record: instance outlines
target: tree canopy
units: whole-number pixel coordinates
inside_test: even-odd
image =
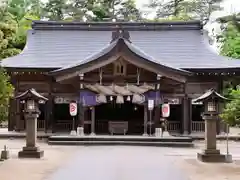
[[[231,89],[230,94],[229,92],[229,97],[232,101],[229,103],[227,103],[225,108],[224,109],[222,114],[220,115],[223,120],[228,124],[231,126],[233,126],[240,125],[240,89]]]
[[[225,29],[222,34],[220,39],[222,43],[221,50],[221,54],[226,56],[238,59],[240,59],[240,18],[236,18],[236,15],[229,17],[229,19],[227,21],[227,25]]]
[[[163,0],[151,0],[149,4],[148,3],[148,7],[153,8],[155,8],[157,13],[157,18],[167,17],[172,16],[178,17],[178,16],[183,14],[187,15],[193,19],[201,19],[201,20],[205,19],[209,19],[210,14],[214,11],[222,9],[221,8],[219,4],[219,3],[224,0],[171,0],[167,1]]]

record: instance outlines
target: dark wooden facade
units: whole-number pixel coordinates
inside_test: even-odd
[[[169,102],[176,101],[171,105],[171,113],[175,113],[172,107],[176,107],[181,112],[176,115],[178,116],[168,122],[173,122],[171,130],[183,133],[191,133],[193,127],[192,126],[193,121],[201,119],[199,111],[194,117],[192,114],[192,107],[195,106],[191,103],[192,98],[196,98],[210,88],[215,88],[220,92],[224,76],[217,74],[212,75],[208,73],[199,75],[188,76],[185,82],[179,82],[164,76],[163,76],[158,83],[157,78],[157,74],[148,70],[136,66],[127,61],[126,64],[126,74],[123,76],[114,74],[114,63],[106,64],[108,65],[102,67],[102,83],[105,85],[116,84],[120,85],[129,83],[130,84],[137,84],[137,72],[140,72],[139,84],[145,83],[160,84],[160,88],[159,90],[161,95],[165,101]],[[10,73],[12,82],[15,88],[15,95],[19,94],[30,88],[35,88],[40,93],[49,99],[48,101],[42,110],[43,116],[39,119],[38,124],[39,130],[58,132],[56,131],[70,131],[72,126],[72,120],[71,118],[59,121],[54,114],[56,104],[68,104],[70,101],[78,98],[80,89],[80,83],[93,84],[99,82],[99,68],[98,68],[84,74],[84,81],[80,80],[79,76],[74,76],[57,82],[58,78],[48,74],[48,71],[33,70],[11,71]],[[25,128],[25,122],[22,110],[21,104],[15,100],[11,100],[9,122],[9,130],[23,131]],[[86,132],[90,132],[92,121],[88,111],[92,110],[95,107],[84,108],[84,123],[80,116],[78,116],[76,126],[84,124],[85,127],[88,127]],[[160,117],[156,112],[158,108],[155,108],[155,114],[153,118],[156,127]],[[94,125],[97,129],[97,119],[95,119]],[[149,112],[144,113],[148,114],[144,117],[149,119]],[[145,111],[147,110],[147,105],[143,104]],[[203,127],[199,127],[199,131],[204,129]],[[140,122],[141,126],[145,122]],[[195,105],[200,107],[203,105]]]

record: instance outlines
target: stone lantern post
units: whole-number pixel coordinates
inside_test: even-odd
[[[217,133],[216,126],[219,114],[218,107],[219,104],[228,99],[217,93],[214,89],[210,89],[204,94],[197,98],[192,101],[195,102],[203,102],[204,106],[204,111],[202,115],[202,116],[205,121],[205,148],[202,153],[198,153],[197,156],[198,160],[202,161],[203,162],[227,162],[231,159],[231,155],[224,155],[219,152],[221,151],[217,149],[217,141],[216,137]]]
[[[45,103],[48,99],[37,93],[35,89],[29,89],[23,93],[18,96],[15,97],[15,99],[19,99],[21,103],[24,103],[24,114],[26,122],[26,146],[18,153],[18,157],[21,158],[40,158],[43,156],[44,152],[39,149],[36,145],[37,133],[37,119],[39,116],[40,112],[38,107],[39,103]]]

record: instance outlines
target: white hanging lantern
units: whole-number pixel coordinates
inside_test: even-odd
[[[167,102],[166,104],[163,104],[161,110],[162,108],[162,117],[166,117],[165,118],[170,116],[170,106]]]

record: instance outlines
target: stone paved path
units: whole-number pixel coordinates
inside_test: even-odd
[[[64,180],[68,179],[70,180],[74,179],[93,180],[155,180],[159,179],[168,180],[189,180],[178,168],[174,166],[174,156],[165,156],[166,150],[165,148],[147,147],[125,147],[121,146],[105,147],[98,146],[96,147],[79,147],[79,149],[72,160],[53,173],[47,180]]]

